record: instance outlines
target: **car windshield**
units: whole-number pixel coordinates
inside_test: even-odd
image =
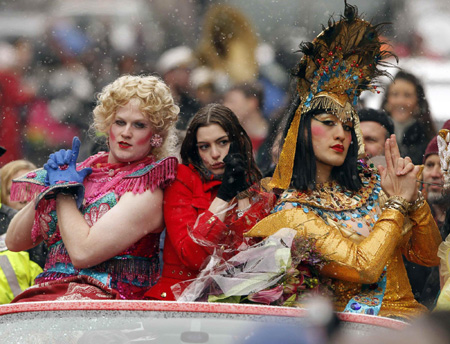
[[[58,311],[40,312],[15,313],[1,316],[0,329],[3,343],[84,343],[104,343],[107,338],[107,343],[211,343],[238,343],[252,336],[256,330],[264,326],[280,324],[293,330],[300,327],[301,318],[280,317],[255,315],[184,312],[115,311],[114,311]]]
[[[4,314],[0,318],[1,343],[42,344],[63,343],[67,344],[112,343],[162,343],[166,344],[177,343],[259,343],[280,342],[291,343],[293,339],[302,339],[302,343],[316,342],[319,331],[307,317],[300,315],[275,315],[270,310],[261,308],[254,314],[201,311],[142,310],[65,310],[33,311]],[[340,325],[341,333],[356,338],[393,331],[399,326],[394,320],[378,317],[369,317],[373,321],[368,321],[363,317],[354,319],[348,314],[349,318],[341,317]]]

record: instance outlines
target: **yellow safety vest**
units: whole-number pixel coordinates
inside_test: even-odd
[[[19,252],[14,252],[7,250],[0,251],[0,304],[4,304],[9,303],[12,299],[30,286],[34,285],[34,281],[37,275],[42,272],[41,266],[30,260],[29,253],[25,251]]]

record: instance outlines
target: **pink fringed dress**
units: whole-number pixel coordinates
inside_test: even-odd
[[[54,281],[62,281],[82,276],[84,281],[92,281],[97,286],[107,287],[103,289],[117,291],[122,299],[141,299],[146,290],[156,283],[159,273],[159,234],[148,234],[127,249],[111,259],[90,268],[82,269],[76,269],[73,265],[61,237],[57,223],[56,206],[55,200],[42,199],[38,204],[32,232],[33,241],[42,236],[48,247],[48,253],[44,271],[36,279],[36,285],[54,285]],[[85,193],[83,204],[80,210],[89,226],[93,225],[107,212],[116,205],[124,193],[129,192],[140,194],[149,189],[153,191],[158,187],[164,188],[174,179],[177,166],[177,158],[169,157],[156,162],[152,156],[134,163],[125,163],[111,164],[107,163],[109,153],[101,152],[89,158],[77,166],[78,170],[90,166],[94,171],[84,179]],[[45,192],[44,182],[46,174],[46,170],[38,169],[15,181],[12,190],[12,198],[32,200],[38,192]]]

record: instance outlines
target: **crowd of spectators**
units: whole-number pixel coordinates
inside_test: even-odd
[[[102,30],[108,27],[108,23],[86,23],[85,27],[69,20],[54,22],[41,40],[35,41],[21,37],[0,41],[0,144],[7,149],[0,162],[0,167],[17,160],[25,159],[37,166],[42,166],[47,160],[50,153],[69,146],[73,136],[79,136],[84,144],[79,160],[105,148],[102,137],[95,137],[90,130],[90,117],[95,104],[95,92],[122,74],[158,74],[170,88],[175,100],[181,110],[176,127],[181,143],[191,118],[202,107],[213,102],[223,103],[235,113],[252,141],[256,161],[265,176],[271,176],[277,159],[284,125],[283,116],[290,97],[289,72],[283,69],[277,61],[274,48],[262,41],[246,16],[233,6],[216,5],[205,12],[200,36],[197,45],[178,44],[170,46],[157,56],[147,48],[144,32],[137,30],[129,37],[126,32]],[[448,235],[448,197],[434,197],[435,188],[440,196],[443,178],[439,171],[435,130],[432,116],[421,81],[411,73],[400,71],[386,88],[381,110],[362,109],[360,113],[367,154],[371,159],[384,154],[383,141],[395,132],[403,156],[409,155],[415,164],[424,164],[423,189],[440,228],[443,239]],[[408,272],[416,299],[432,309],[439,289],[438,270],[407,265]],[[5,193],[7,186],[2,182],[2,203],[6,205]]]

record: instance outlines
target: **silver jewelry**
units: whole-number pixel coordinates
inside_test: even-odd
[[[245,212],[251,208],[251,204],[248,205],[248,206],[243,209],[236,209],[236,213],[238,218],[241,218]]]

